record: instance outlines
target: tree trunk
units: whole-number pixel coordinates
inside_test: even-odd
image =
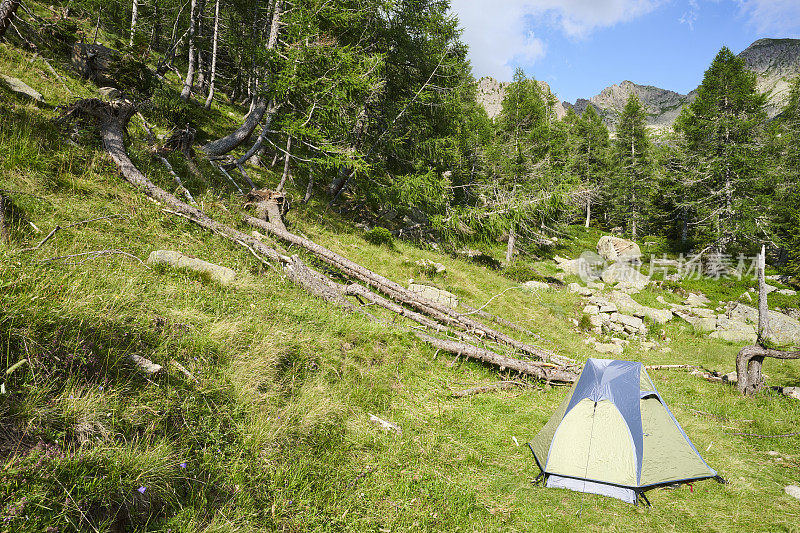
[[[313,174],[309,174],[309,179],[303,201],[304,204],[307,204],[311,197],[313,192],[314,179]]]
[[[325,262],[341,270],[347,275],[370,285],[393,300],[404,303],[446,325],[486,337],[500,343],[509,345],[531,356],[569,367],[577,366],[574,361],[541,348],[524,343],[493,329],[458,312],[448,306],[428,300],[398,284],[311,241],[278,228],[264,220],[244,215],[244,222],[262,230],[284,241],[305,249]]]
[[[587,198],[586,211],[585,228],[587,228],[587,230],[590,226],[591,212],[591,197]]]
[[[255,105],[245,118],[244,123],[232,133],[224,137],[208,143],[200,149],[209,156],[219,156],[227,153],[233,150],[249,138],[261,120],[267,108],[267,101],[263,95],[257,94],[254,97]],[[273,49],[276,45],[280,28],[280,19],[282,12],[282,1],[279,0],[276,4],[271,27],[269,40],[267,45],[267,49]],[[270,105],[271,114],[279,108]]]
[[[130,35],[129,46],[133,47],[134,42],[134,38],[136,27],[138,20],[138,0],[132,0],[132,11],[131,20]]]
[[[0,38],[2,38],[5,32],[12,22],[16,11],[21,4],[21,0],[3,0],[0,4]]]
[[[284,162],[284,167],[282,177],[277,188],[278,191],[284,191],[285,183],[289,175],[290,152],[291,148],[291,143],[292,139],[291,136],[288,136],[287,141]]]
[[[196,64],[195,35],[197,24],[198,13],[197,4],[197,0],[191,0],[190,21],[188,36],[188,67],[180,97],[187,102],[191,95],[193,88]]]
[[[758,332],[757,344],[763,347],[769,334],[768,315],[768,299],[765,280],[765,246],[762,245],[761,253],[758,259],[758,280],[759,292],[758,307],[759,311]]]
[[[0,243],[8,245],[11,240],[11,236],[9,227],[10,209],[10,200],[0,192]]]
[[[515,231],[513,225],[509,232],[506,254],[505,259],[506,265],[510,264],[513,257],[514,249],[516,240],[516,236]]]
[[[211,106],[215,91],[215,81],[217,57],[218,41],[219,19],[219,13],[220,9],[219,0],[216,0],[215,7],[215,13],[213,35],[212,54],[210,72],[209,88],[207,98],[204,107],[207,111]]]
[[[574,383],[577,379],[577,375],[572,372],[557,368],[550,368],[538,365],[533,361],[526,361],[507,357],[488,350],[464,343],[433,337],[420,332],[414,332],[417,337],[437,348],[457,355],[461,355],[497,366],[503,371],[510,370],[535,377],[544,381],[555,381],[567,383]]]

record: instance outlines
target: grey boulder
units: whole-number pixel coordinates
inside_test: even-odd
[[[148,256],[147,264],[161,264],[170,266],[174,268],[187,269],[207,276],[223,285],[228,285],[234,281],[236,277],[236,272],[229,268],[221,266],[199,259],[188,256],[176,251],[162,250],[155,250]]]

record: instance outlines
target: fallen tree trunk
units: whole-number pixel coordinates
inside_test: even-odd
[[[170,212],[189,219],[202,227],[237,243],[246,248],[260,259],[264,258],[286,265],[287,279],[301,286],[306,290],[342,308],[365,314],[370,318],[375,318],[345,299],[346,288],[308,267],[296,256],[288,257],[267,246],[256,238],[213,220],[200,210],[181,201],[170,193],[158,187],[142,174],[130,159],[125,148],[123,140],[126,125],[135,111],[133,104],[127,101],[106,102],[96,99],[87,99],[75,103],[65,113],[65,117],[84,114],[95,118],[99,123],[104,148],[118,166],[124,179],[141,190],[149,197],[175,210]],[[576,373],[545,363],[519,360],[462,342],[440,339],[415,331],[417,337],[435,347],[500,367],[500,371],[508,369],[547,381],[574,382],[577,378]],[[437,331],[447,331],[439,325]]]
[[[417,337],[437,348],[454,354],[498,366],[500,371],[509,370],[535,377],[547,382],[554,381],[568,383],[574,383],[578,377],[576,373],[553,366],[545,365],[540,362],[520,360],[508,357],[486,349],[460,342],[433,337],[420,332],[414,332]]]
[[[578,367],[576,362],[546,350],[524,343],[457,312],[448,306],[428,300],[398,284],[326,248],[261,219],[245,215],[245,222],[286,242],[303,248],[332,266],[340,269],[347,275],[368,284],[395,301],[401,302],[451,327],[457,327],[471,333],[485,336],[497,342],[508,345],[528,355],[565,366]]]

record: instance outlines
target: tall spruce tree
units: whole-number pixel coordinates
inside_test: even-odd
[[[607,128],[592,106],[588,106],[576,124],[576,131],[574,143],[574,157],[572,163],[572,169],[586,190],[585,197],[585,227],[589,227],[591,220],[593,204],[601,200],[601,192],[609,171],[609,133]]]
[[[775,186],[775,215],[773,225],[777,242],[787,254],[791,270],[796,274],[800,274],[800,148],[800,79],[800,75],[792,83],[788,102],[777,119],[779,156],[778,163],[778,174]]]
[[[760,180],[759,130],[766,118],[764,110],[766,96],[757,91],[755,74],[747,70],[743,59],[734,55],[727,47],[723,47],[713,61],[697,91],[697,98],[682,111],[675,124],[675,129],[684,137],[687,151],[697,157],[700,174],[691,191],[686,191],[692,198],[697,219],[695,223],[701,240],[721,248],[727,248],[736,243],[745,244],[761,231],[755,226],[761,209],[758,199],[764,191]]]
[[[614,142],[614,152],[616,167],[614,174],[608,182],[610,213],[613,222],[623,224],[629,234],[635,239],[643,229],[649,209],[651,188],[650,142],[646,129],[646,113],[636,94],[630,94],[620,117]]]

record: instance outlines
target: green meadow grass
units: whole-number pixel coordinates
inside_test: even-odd
[[[524,443],[535,435],[566,395],[568,388],[543,385],[457,399],[450,392],[499,379],[497,370],[438,352],[412,336],[409,323],[376,324],[321,302],[285,280],[279,267],[266,267],[246,251],[160,209],[124,182],[100,148],[96,134],[88,125],[70,143],[70,131],[53,123],[55,113],[0,91],[0,189],[8,190],[16,208],[12,246],[0,245],[0,370],[26,359],[12,374],[2,376],[7,392],[0,399],[0,531],[387,531],[618,531],[685,530],[798,531],[800,503],[784,493],[783,486],[800,482],[800,437],[759,439],[733,433],[780,434],[797,431],[800,403],[769,391],[744,399],[731,387],[709,383],[683,372],[651,372],[655,384],[707,462],[729,480],[728,486],[707,481],[675,490],[650,491],[651,508],[639,508],[611,499],[533,485],[538,471]],[[581,298],[564,290],[529,292],[498,271],[398,240],[393,249],[368,243],[359,231],[315,200],[305,207],[298,202],[285,219],[290,228],[402,284],[412,278],[450,291],[475,308],[503,291],[486,309],[534,331],[526,340],[582,361],[594,354],[570,320],[581,318]],[[623,357],[648,363],[690,363],[729,373],[740,346],[697,335],[675,320],[664,328],[672,352],[640,352],[633,342]],[[228,288],[183,271],[149,267],[123,254],[54,258],[98,250],[121,250],[144,261],[154,249],[175,249],[237,270],[238,280]],[[204,180],[189,179],[179,157],[169,157],[205,211],[216,219],[237,226],[242,201],[225,179],[203,164]],[[23,78],[56,106],[73,98],[32,56],[0,42],[0,71]],[[157,184],[175,191],[170,177],[149,156],[136,118],[129,129],[130,155]],[[800,385],[799,364],[766,360],[764,367],[770,385]],[[228,130],[242,111],[224,106],[196,127],[209,136]],[[601,233],[594,229],[563,238],[560,254],[573,256],[594,244]],[[128,360],[135,353],[165,366],[158,378],[144,377]],[[55,62],[71,91],[86,97],[96,91]],[[448,272],[429,279],[414,262],[423,259],[444,263]],[[385,433],[369,423],[370,413],[400,425],[403,434]],[[279,176],[252,168],[259,186],[275,186]],[[65,227],[37,251],[19,251],[36,245],[56,224]],[[297,183],[288,192],[300,198],[305,184]],[[67,224],[112,215],[68,229]],[[176,368],[173,360],[189,371],[196,383]],[[545,274],[553,273],[548,263],[535,264]],[[656,290],[636,297],[655,300]],[[163,135],[170,125],[156,124]]]

